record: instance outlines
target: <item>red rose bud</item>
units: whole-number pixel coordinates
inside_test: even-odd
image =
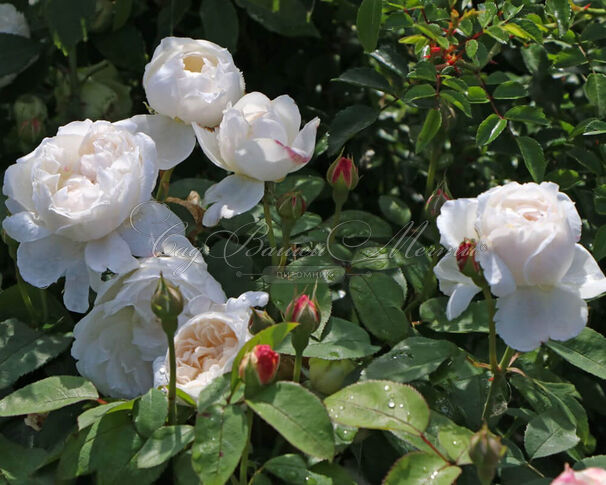
[[[248,376],[255,375],[259,384],[266,385],[272,382],[276,375],[280,361],[280,356],[268,345],[257,345],[248,353],[243,358],[239,367],[239,377],[246,382]]]
[[[433,192],[427,201],[425,206],[427,213],[433,217],[437,217],[440,213],[441,208],[445,202],[452,199],[448,195],[443,189],[439,188]]]
[[[252,334],[256,334],[265,329],[275,324],[275,322],[267,312],[268,311],[252,308],[251,316],[249,320],[249,329]]]
[[[359,179],[358,170],[354,163],[350,158],[344,157],[340,157],[332,163],[327,172],[327,181],[333,188],[339,190],[352,191],[357,186]]]
[[[286,320],[292,322],[297,322],[302,326],[307,327],[310,333],[314,331],[320,325],[321,317],[318,307],[319,305],[315,299],[310,299],[307,295],[303,294],[291,302],[288,306],[285,313]]]
[[[278,198],[276,202],[276,206],[278,213],[283,220],[291,221],[295,221],[302,216],[306,209],[306,204],[301,192],[287,192]]]
[[[470,438],[469,456],[476,468],[480,481],[483,485],[487,485],[491,483],[499,463],[508,448],[501,443],[501,438],[490,432],[485,423],[484,426]]]
[[[465,239],[460,245],[456,251],[456,260],[460,271],[467,276],[472,277],[472,278],[480,273],[480,267],[475,258],[476,246],[475,240]]]

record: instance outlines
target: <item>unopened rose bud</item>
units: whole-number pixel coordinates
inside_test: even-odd
[[[301,192],[287,192],[278,198],[276,202],[276,206],[278,213],[283,220],[293,222],[300,218],[306,210],[306,204]]]
[[[301,326],[306,328],[310,333],[317,329],[321,320],[321,316],[318,303],[315,299],[310,299],[307,295],[303,294],[291,302],[288,306],[285,313],[286,320],[292,322],[298,322]]]
[[[340,157],[332,163],[327,172],[327,182],[336,190],[348,192],[353,190],[357,186],[359,179],[358,170],[354,163],[350,158],[344,157]]]
[[[171,336],[177,330],[177,318],[183,310],[183,298],[179,288],[166,281],[161,273],[156,290],[151,300],[151,308],[153,313],[161,320],[164,331]]]
[[[425,207],[426,211],[429,215],[433,217],[437,217],[440,213],[441,208],[447,200],[452,200],[448,195],[443,189],[439,188],[433,192],[427,201]]]
[[[485,423],[482,428],[471,437],[470,442],[469,455],[476,468],[480,481],[483,485],[487,485],[491,483],[496,471],[498,464],[505,453],[507,448],[501,442],[501,438],[495,435],[489,431]]]
[[[243,357],[239,367],[239,375],[242,380],[246,382],[253,375],[260,385],[266,385],[272,382],[276,375],[280,361],[280,356],[268,345],[257,345]]]
[[[458,248],[455,253],[457,264],[461,273],[472,278],[480,274],[481,270],[475,256],[476,248],[476,242],[473,240],[465,239]]]
[[[25,146],[29,146],[37,144],[46,135],[45,124],[48,117],[47,109],[45,104],[39,97],[32,95],[21,95],[15,102],[13,107],[17,129],[18,136]]]
[[[275,322],[268,313],[264,310],[252,308],[251,316],[248,325],[250,333],[256,334],[265,329],[275,324]]]
[[[337,360],[331,361],[318,358],[309,358],[310,381],[314,389],[324,394],[332,394],[341,389],[346,376],[354,370],[355,366],[352,361],[347,359],[343,360]]]
[[[601,485],[606,484],[606,470],[594,467],[575,472],[567,463],[565,469],[555,480],[551,482],[551,485]]]

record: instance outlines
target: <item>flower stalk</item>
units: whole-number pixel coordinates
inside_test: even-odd
[[[271,257],[272,259],[272,265],[276,266],[278,263],[277,247],[276,242],[271,215],[270,209],[273,196],[273,182],[265,182],[265,192],[263,200],[264,216],[267,228],[267,233],[271,249],[272,249]]]

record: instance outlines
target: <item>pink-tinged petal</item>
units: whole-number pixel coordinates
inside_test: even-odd
[[[320,119],[316,117],[307,123],[299,133],[291,145],[291,148],[297,152],[302,154],[308,161],[313,156],[315,148],[317,131],[320,123]]]
[[[311,159],[302,153],[299,153],[293,149],[285,145],[278,140],[274,140],[279,146],[286,150],[290,159],[297,164],[305,164]]]
[[[576,292],[565,288],[555,287],[544,289],[537,287],[522,287],[506,296],[497,299],[497,311],[495,315],[496,329],[498,333],[507,345],[519,351],[525,352],[534,350],[549,339],[564,341],[577,336],[586,325],[588,314],[586,302]]]

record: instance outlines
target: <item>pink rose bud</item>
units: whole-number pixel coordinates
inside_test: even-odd
[[[465,239],[458,248],[455,254],[458,267],[461,272],[467,276],[472,277],[480,273],[480,267],[475,258],[476,246],[475,240]]]
[[[239,375],[242,380],[246,381],[246,376],[251,374],[246,370],[249,369],[257,378],[260,385],[267,385],[275,378],[280,362],[280,356],[268,345],[257,345],[250,352],[245,355],[240,364],[239,369]]]
[[[303,294],[298,297],[289,304],[286,310],[285,315],[287,321],[300,323],[301,326],[307,327],[310,333],[314,331],[319,326],[321,319],[318,302],[314,299],[310,299],[307,295]]]
[[[276,206],[278,213],[283,220],[291,221],[294,222],[302,216],[306,209],[306,204],[301,192],[287,192],[278,198],[276,202]]]
[[[427,213],[433,217],[437,217],[440,213],[441,208],[445,202],[451,199],[443,189],[439,188],[433,192],[427,201],[425,206]]]
[[[359,179],[358,170],[354,163],[350,158],[344,157],[340,157],[332,163],[327,172],[327,181],[333,188],[339,190],[352,191],[357,186]]]
[[[606,470],[599,468],[589,468],[576,472],[566,463],[565,469],[550,485],[601,485],[606,484]]]

